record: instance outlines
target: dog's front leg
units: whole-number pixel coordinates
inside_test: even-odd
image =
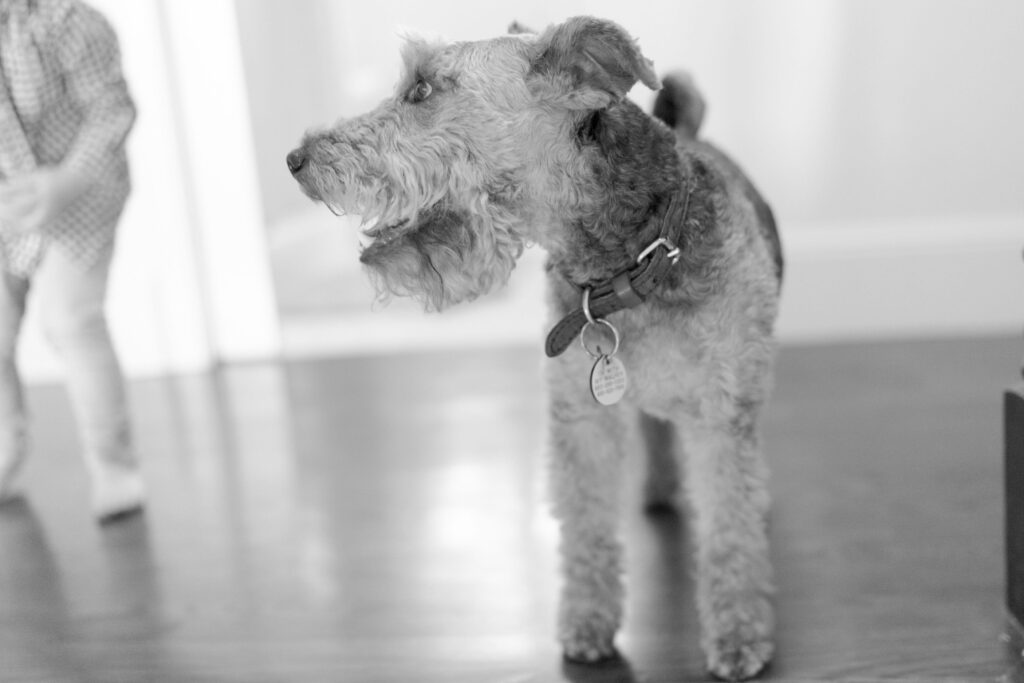
[[[701,626],[701,642],[710,672],[726,680],[741,680],[757,675],[770,660],[774,649],[772,638],[774,619],[770,598],[773,591],[766,522],[769,506],[768,473],[758,441],[754,413],[749,409],[745,414],[718,421],[704,417],[695,424],[681,421],[679,427],[687,450],[685,486],[695,513],[693,522],[697,557],[697,603]]]
[[[618,535],[618,524],[624,430],[622,407],[600,407],[586,390],[588,368],[583,353],[570,353],[554,362],[550,377],[550,481],[553,511],[560,524],[562,569],[564,582],[559,611],[559,636],[566,658],[576,661],[593,662],[615,656],[613,640],[622,618],[623,587],[622,582],[622,550]]]

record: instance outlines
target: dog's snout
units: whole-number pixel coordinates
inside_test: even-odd
[[[304,152],[301,149],[297,149],[290,152],[286,157],[286,161],[289,171],[294,175],[300,172],[307,163],[308,158]]]

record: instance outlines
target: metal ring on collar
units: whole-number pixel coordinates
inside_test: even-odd
[[[590,320],[585,324],[580,333],[580,340],[582,348],[593,358],[599,358],[603,356],[613,356],[617,353],[620,343],[620,336],[615,326],[607,320],[602,318],[598,318]],[[599,324],[607,326],[611,331],[613,335],[614,343],[613,349],[608,353],[601,353],[600,346],[596,346],[597,352],[592,351],[587,345],[586,340],[586,333],[588,329]]]

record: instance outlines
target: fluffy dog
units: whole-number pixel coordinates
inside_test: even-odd
[[[405,69],[393,96],[363,116],[306,135],[286,163],[306,194],[336,211],[362,214],[372,242],[360,255],[382,295],[416,296],[431,311],[474,299],[506,282],[527,241],[548,251],[549,302],[554,328],[547,340],[553,509],[561,525],[564,583],[559,612],[559,636],[567,658],[588,663],[615,655],[613,640],[623,616],[622,550],[617,530],[627,422],[640,419],[648,448],[647,503],[672,504],[680,478],[691,508],[702,646],[710,672],[727,679],[745,679],[760,672],[773,655],[772,577],[765,524],[770,502],[757,418],[772,386],[773,336],[783,261],[771,211],[735,163],[696,136],[705,111],[703,100],[686,75],[671,75],[660,85],[650,63],[620,25],[589,17],[575,17],[537,34],[513,25],[512,34],[478,42],[435,44],[410,38],[403,51]],[[638,81],[659,92],[651,117],[624,96]]]

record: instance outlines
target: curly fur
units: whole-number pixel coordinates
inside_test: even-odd
[[[658,88],[652,66],[626,31],[611,22],[580,16],[536,34],[514,23],[515,35],[448,46],[410,39],[403,52],[405,68],[394,95],[369,114],[307,135],[288,163],[305,193],[335,209],[363,214],[374,240],[360,255],[382,295],[413,296],[433,311],[482,295],[506,282],[527,240],[548,250],[549,303],[554,320],[579,305],[580,288],[621,271],[665,228],[661,220],[676,220],[682,258],[645,304],[610,315],[622,338],[619,356],[631,375],[626,397],[615,407],[598,406],[587,390],[592,359],[576,346],[547,365],[550,413],[551,489],[554,513],[561,525],[564,582],[557,630],[567,658],[589,662],[611,656],[623,613],[623,552],[617,530],[627,424],[640,418],[649,454],[648,504],[670,505],[683,481],[694,529],[700,638],[710,672],[727,679],[747,678],[760,672],[773,655],[772,577],[765,520],[771,503],[757,417],[771,390],[774,347],[772,336],[782,273],[782,252],[771,211],[741,170],[718,149],[697,138],[706,105],[686,75],[667,77],[651,118],[624,97],[637,81]],[[658,210],[686,193],[686,215]]]
[[[458,212],[445,207],[435,207],[425,211],[417,220],[418,227],[383,243],[373,243],[362,252],[360,259],[367,266],[379,292],[416,298],[422,301],[428,310],[439,310],[456,303],[471,300],[506,282],[522,252],[522,242],[509,228],[491,223],[500,212]]]

